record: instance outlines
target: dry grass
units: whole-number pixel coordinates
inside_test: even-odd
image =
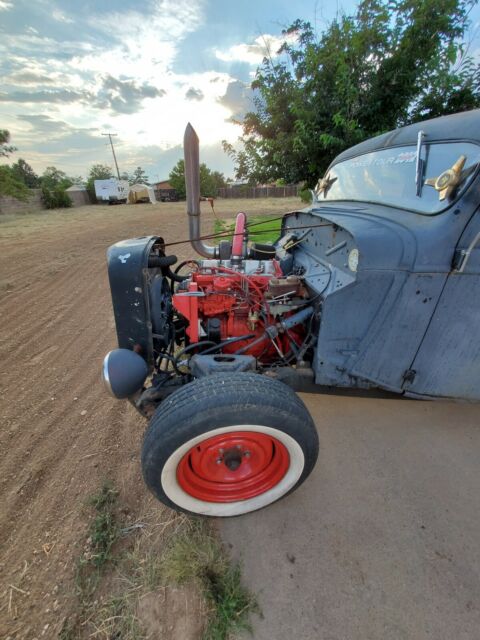
[[[79,614],[66,622],[60,636],[61,640],[84,640],[88,638],[139,640],[149,637],[148,629],[158,629],[155,636],[167,640],[228,640],[237,630],[249,629],[248,615],[257,608],[255,600],[242,585],[240,566],[232,565],[209,521],[176,513],[160,506],[151,498],[141,517],[125,526],[121,521],[121,502],[116,491],[110,483],[105,483],[95,495],[91,496],[89,504],[94,510],[83,553],[78,562],[77,589],[79,600]]]
[[[87,222],[95,227],[97,223],[114,219],[120,223],[135,216],[142,220],[145,214],[157,213],[161,216],[166,215],[174,217],[182,217],[186,215],[186,202],[135,205],[121,205],[117,206],[97,205],[86,206],[70,209],[44,210],[28,213],[6,214],[0,215],[0,238],[15,237],[29,234],[39,229],[56,229],[63,226],[73,227],[79,224],[83,225]],[[215,216],[219,219],[232,218],[240,211],[246,212],[247,216],[272,215],[279,215],[295,209],[301,209],[305,207],[299,198],[261,198],[257,199],[219,199],[215,201],[213,214],[209,204],[202,203],[202,212],[207,220]]]

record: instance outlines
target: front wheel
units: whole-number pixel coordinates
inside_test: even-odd
[[[156,411],[145,435],[142,452],[142,467],[144,479],[148,487],[161,502],[175,509],[196,514],[224,517],[244,514],[267,506],[300,486],[312,470],[318,455],[318,436],[311,417],[303,403],[290,388],[279,382],[254,373],[218,374],[199,379],[183,387],[165,400]]]

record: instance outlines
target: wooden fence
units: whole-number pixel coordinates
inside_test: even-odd
[[[244,186],[220,188],[218,190],[218,197],[223,198],[257,198],[274,197],[278,198],[287,197],[297,197],[301,188],[295,185],[289,185],[287,186],[263,187],[252,187]]]

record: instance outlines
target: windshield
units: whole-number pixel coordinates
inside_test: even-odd
[[[423,144],[421,155],[425,162],[423,180],[437,177],[453,166],[462,155],[467,157],[463,168],[465,177],[455,191],[443,200],[439,198],[439,192],[431,186],[423,184],[420,197],[416,196],[416,146],[407,146],[384,149],[358,156],[334,165],[327,173],[323,181],[325,188],[318,194],[319,202],[344,200],[379,203],[429,214],[435,214],[447,208],[451,203],[468,185],[472,179],[474,172],[468,170],[480,162],[480,147],[474,143],[456,142],[454,143]]]

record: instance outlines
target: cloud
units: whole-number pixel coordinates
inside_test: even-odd
[[[88,24],[92,31],[107,37],[112,43],[101,52],[95,52],[86,56],[80,56],[71,63],[79,69],[107,73],[120,67],[125,75],[149,81],[171,71],[172,65],[181,42],[191,33],[197,30],[204,23],[204,8],[207,0],[159,0],[148,2],[148,12],[130,11],[97,13],[90,18]],[[125,25],[125,29],[116,29],[113,25]]]
[[[24,33],[2,33],[2,37],[0,43],[0,51],[2,51],[7,55],[22,55],[30,58],[34,57],[41,61],[60,61],[69,60],[75,56],[83,56],[95,51],[99,53],[100,49],[100,45],[95,45],[91,42],[80,41],[73,39],[57,39],[52,37],[39,35],[38,31],[32,27],[28,27]]]
[[[54,84],[55,80],[51,77],[44,74],[39,74],[29,71],[25,71],[21,72],[15,73],[3,79],[10,84],[29,85],[50,84]]]
[[[254,65],[259,65],[266,56],[276,57],[283,43],[286,42],[292,43],[297,39],[295,34],[284,36],[276,36],[268,34],[264,34],[257,37],[252,43],[248,44],[244,43],[232,46],[225,51],[215,50],[215,56],[220,60],[226,62],[245,62]]]
[[[7,11],[13,8],[13,2],[11,2],[8,0],[0,0],[0,11]]]
[[[253,97],[253,93],[249,85],[237,80],[228,83],[225,94],[216,100],[225,107],[232,113],[230,120],[237,121],[241,121],[245,115],[246,112],[255,110],[255,108],[252,97]]]
[[[191,101],[192,100],[200,101],[204,99],[204,95],[202,91],[200,89],[196,89],[192,87],[190,87],[186,93],[185,96],[186,99]]]
[[[38,114],[26,115],[22,114],[17,116],[17,119],[23,122],[29,123],[36,133],[47,133],[67,131],[71,129],[68,124],[62,121],[55,120],[49,116],[42,114]]]
[[[10,93],[0,93],[0,102],[42,103],[68,103],[84,101],[90,101],[93,95],[85,91],[80,92],[66,89],[59,90],[42,90],[30,92],[24,91],[14,91]]]
[[[141,108],[143,99],[162,97],[166,94],[165,90],[156,87],[147,83],[138,84],[133,80],[120,80],[108,74],[103,79],[102,87],[97,95],[96,103],[101,108],[109,107],[114,111],[119,113],[130,114],[137,112]]]
[[[74,23],[74,20],[61,11],[57,9],[52,12],[52,18],[57,21],[65,23],[70,24]]]
[[[162,175],[171,156],[167,152],[181,143],[186,123],[192,121],[200,137],[202,148],[210,147],[220,154],[218,140],[236,138],[239,133],[228,117],[241,112],[242,86],[228,88],[233,79],[230,74],[214,68],[196,73],[178,73],[175,67],[180,48],[190,46],[183,41],[206,23],[206,0],[146,0],[136,4],[129,0],[130,10],[119,3],[115,12],[103,10],[103,3],[92,3],[91,11],[82,13],[64,0],[57,0],[53,5],[45,0],[37,0],[26,24],[21,19],[24,0],[13,7],[20,14],[14,28],[0,38],[0,110],[3,126],[11,131],[13,140],[23,157],[37,167],[55,164],[70,173],[84,173],[93,162],[110,162],[109,150],[99,133],[109,130],[118,134],[116,145],[120,164],[126,169],[141,164],[163,166]],[[66,13],[53,15],[57,8]],[[161,126],[161,122],[168,122],[168,127]]]
[[[61,103],[65,104],[78,103],[87,104],[99,109],[110,109],[115,113],[130,114],[135,113],[141,109],[143,100],[147,98],[154,98],[163,97],[166,92],[146,83],[139,84],[132,80],[121,80],[107,74],[102,80],[102,84],[98,89],[94,86],[80,90],[68,89],[42,89],[35,91],[16,90],[9,92],[0,92],[0,102],[41,103]],[[27,80],[35,79],[34,74],[24,73]]]
[[[55,164],[61,161],[65,167],[69,168],[78,159],[82,159],[86,166],[90,162],[89,158],[96,155],[104,156],[105,141],[101,136],[101,131],[96,127],[75,127],[62,120],[58,120],[42,114],[22,114],[16,117],[23,125],[14,137],[21,152],[28,151],[28,156],[36,157],[39,153],[45,155],[41,162],[42,166]]]

